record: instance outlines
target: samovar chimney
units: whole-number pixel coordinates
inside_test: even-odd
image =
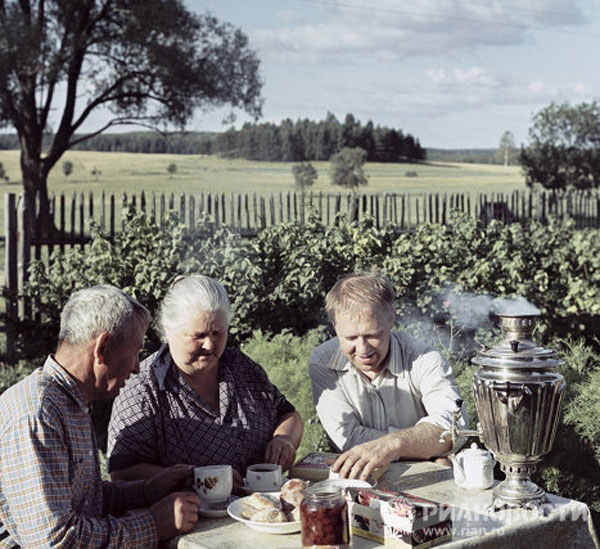
[[[479,431],[482,441],[498,460],[506,478],[494,488],[492,510],[508,507],[540,508],[545,499],[545,491],[530,480],[530,476],[535,470],[542,457],[551,451],[553,445],[560,414],[565,385],[563,376],[555,371],[562,362],[554,351],[540,347],[532,340],[537,314],[503,314],[498,314],[503,339],[494,347],[480,351],[472,361],[480,367],[471,380],[479,422]]]

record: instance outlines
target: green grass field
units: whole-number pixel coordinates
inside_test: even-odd
[[[282,163],[224,159],[212,156],[116,153],[69,151],[59,162],[49,176],[49,192],[68,196],[80,192],[98,194],[103,191],[120,195],[124,192],[133,193],[142,191],[161,193],[239,192],[276,193],[294,190],[294,180],[291,170],[292,163]],[[400,193],[459,192],[507,193],[515,189],[525,189],[524,178],[518,166],[509,167],[506,174],[503,166],[476,164],[444,164],[434,163],[422,165],[370,163],[364,167],[370,182],[359,191],[369,193],[392,192]],[[19,162],[19,151],[0,151],[0,159],[11,181],[0,183],[3,192],[18,192],[22,189]],[[330,184],[329,162],[313,162],[319,176],[312,189],[314,192],[337,193],[344,190]],[[67,159],[73,163],[73,173],[67,177],[63,174],[62,165]],[[178,170],[172,177],[167,173],[167,166],[174,162]],[[406,171],[417,171],[417,177],[406,177]],[[91,174],[94,169],[101,172],[98,178]]]

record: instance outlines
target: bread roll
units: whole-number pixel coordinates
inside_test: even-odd
[[[255,522],[278,523],[287,522],[287,518],[285,514],[281,511],[277,509],[261,509],[253,514],[250,519]]]
[[[242,499],[242,505],[241,514],[243,518],[253,520],[251,517],[258,511],[263,509],[270,510],[280,510],[281,504],[277,499],[269,496],[258,493],[255,493]]]
[[[287,503],[290,507],[295,507],[299,506],[303,498],[303,495],[308,485],[303,479],[293,478],[289,480],[281,487],[280,498],[285,508]]]

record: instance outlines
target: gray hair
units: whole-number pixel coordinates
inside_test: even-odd
[[[393,287],[386,279],[375,273],[352,273],[338,280],[326,296],[326,312],[331,323],[335,325],[335,319],[337,314],[349,313],[358,316],[361,312],[370,307],[380,307],[391,315],[394,315],[394,301],[395,297]]]
[[[231,305],[225,289],[217,280],[200,274],[195,274],[185,277],[178,277],[168,290],[161,304],[157,321],[157,328],[163,342],[166,342],[166,331],[174,331],[184,326],[199,313],[210,313],[221,312],[225,315],[228,326],[232,316]]]
[[[133,320],[137,320],[147,329],[151,320],[151,315],[147,308],[142,305],[136,300],[114,286],[102,284],[74,292],[70,297],[62,310],[60,323],[59,342],[75,345],[87,342],[102,332],[109,332],[116,344],[123,342],[131,333]]]

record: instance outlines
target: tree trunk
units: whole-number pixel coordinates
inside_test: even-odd
[[[29,155],[26,150],[22,149],[21,154],[21,166],[26,200],[28,205],[27,210],[26,224],[30,234],[34,234],[37,228],[38,234],[43,237],[49,237],[53,227],[50,215],[50,206],[47,188],[47,174],[44,170],[41,158]]]

